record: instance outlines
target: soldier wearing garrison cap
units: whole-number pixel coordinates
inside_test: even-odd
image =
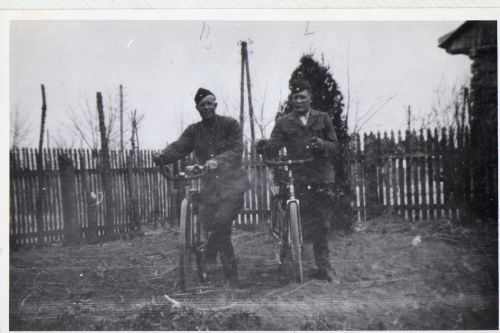
[[[331,281],[328,244],[328,228],[333,215],[332,207],[334,202],[333,187],[335,177],[332,158],[334,158],[338,148],[338,141],[332,121],[327,113],[311,109],[312,97],[312,88],[309,82],[305,80],[294,80],[290,86],[293,111],[278,119],[272,132],[270,139],[257,144],[257,151],[265,151],[272,156],[282,147],[286,147],[291,159],[301,159],[312,152],[314,158],[313,162],[293,168],[296,192],[300,205],[304,237],[306,241],[312,240],[314,256],[317,269],[311,274],[313,278]]]
[[[159,154],[155,156],[155,161],[166,164],[174,162],[186,156],[194,151],[196,159],[211,171],[211,175],[201,185],[201,196],[202,206],[200,210],[200,218],[203,218],[209,233],[206,256],[207,264],[215,264],[218,253],[223,267],[224,275],[228,283],[233,286],[238,285],[237,267],[231,240],[231,232],[232,222],[237,216],[243,207],[244,199],[244,193],[249,187],[248,177],[242,165],[242,155],[243,151],[242,130],[239,124],[235,119],[219,115],[215,113],[217,105],[215,95],[207,89],[199,88],[194,98],[197,109],[201,117],[201,121],[190,125],[186,129],[176,141],[169,145]]]

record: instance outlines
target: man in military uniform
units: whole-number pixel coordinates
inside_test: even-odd
[[[257,144],[257,151],[265,151],[272,156],[276,154],[279,149],[284,146],[291,159],[303,159],[308,154],[312,154],[314,161],[305,165],[293,167],[296,195],[300,202],[301,214],[304,237],[306,241],[312,239],[314,256],[317,269],[312,273],[312,277],[321,280],[331,281],[328,242],[328,228],[333,215],[333,186],[335,179],[332,159],[334,158],[338,148],[338,140],[332,122],[328,114],[311,109],[312,95],[312,88],[309,82],[304,80],[297,80],[291,83],[291,96],[293,111],[278,119],[272,132],[270,139]]]
[[[232,222],[237,216],[243,207],[244,199],[244,192],[250,187],[246,172],[242,166],[242,155],[243,151],[242,132],[240,125],[235,119],[215,114],[217,105],[215,95],[207,89],[200,88],[195,95],[196,108],[201,116],[202,120],[189,126],[176,141],[167,146],[162,152],[155,157],[155,162],[167,164],[180,159],[194,151],[196,159],[210,171],[210,176],[202,182],[200,216],[204,221],[209,233],[206,256],[207,264],[215,264],[217,254],[219,254],[226,282],[233,286],[238,286],[237,267],[231,240],[231,234]]]

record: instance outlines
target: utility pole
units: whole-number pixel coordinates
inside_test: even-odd
[[[240,124],[244,132],[244,79],[246,73],[246,77],[248,100],[249,115],[251,138],[252,156],[253,156],[255,141],[255,131],[254,126],[255,120],[253,107],[252,103],[251,84],[249,65],[248,57],[247,42],[241,40],[241,71],[240,94]]]
[[[246,46],[246,42],[241,42],[241,71],[240,92],[240,125],[243,131],[244,125],[244,85],[245,65],[245,56],[243,44],[245,43]]]
[[[252,151],[255,144],[255,134],[254,125],[255,119],[254,115],[252,102],[251,87],[251,83],[249,67],[249,62],[248,55],[247,44],[245,41],[242,45],[243,51],[244,49],[246,70],[248,96],[249,112],[250,125],[252,145]]]

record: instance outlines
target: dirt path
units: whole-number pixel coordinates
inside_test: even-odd
[[[412,224],[394,217],[385,217],[365,224],[355,232],[347,235],[333,234],[330,240],[330,258],[335,269],[335,282],[329,283],[307,279],[303,285],[292,283],[279,273],[272,252],[272,244],[264,228],[252,232],[237,230],[233,236],[238,259],[241,289],[229,290],[223,287],[220,266],[216,271],[213,285],[200,285],[191,280],[188,291],[180,291],[176,283],[177,271],[176,233],[172,231],[152,231],[141,239],[75,247],[54,246],[37,249],[24,249],[11,253],[10,329],[156,329],[160,330],[175,329],[329,330],[398,329],[498,329],[498,279],[497,239],[494,235],[465,228],[456,228],[446,221]],[[311,250],[308,244],[305,254],[306,271],[313,267]]]

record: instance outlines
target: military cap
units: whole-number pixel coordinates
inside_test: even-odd
[[[291,92],[292,94],[297,93],[302,91],[307,90],[310,92],[312,92],[312,87],[310,83],[306,80],[302,79],[293,80],[290,86]]]
[[[215,97],[215,96],[212,92],[208,90],[203,88],[199,88],[194,98],[194,100],[196,104],[197,105],[201,100],[207,96],[211,95]]]

